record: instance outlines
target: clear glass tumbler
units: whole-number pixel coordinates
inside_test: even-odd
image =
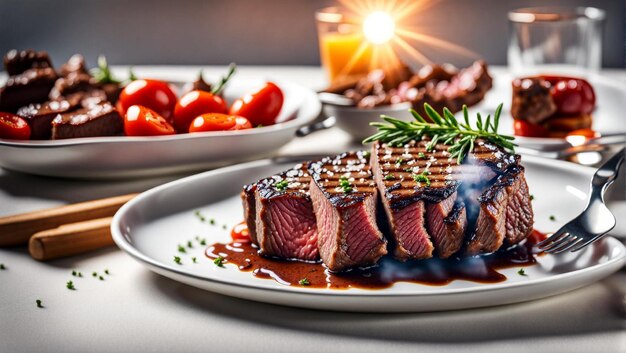
[[[509,12],[510,33],[508,49],[508,61],[509,69],[516,75],[525,75],[545,73],[553,73],[576,74],[584,76],[590,73],[596,72],[601,68],[602,54],[602,39],[605,14],[603,10],[592,7],[539,7],[518,9]]]

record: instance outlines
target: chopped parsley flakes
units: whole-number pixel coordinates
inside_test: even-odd
[[[298,283],[302,286],[306,286],[310,285],[310,283],[308,279],[306,278],[300,279]]]
[[[520,268],[517,273],[522,276],[527,276],[527,274],[526,274],[524,269],[522,268]]]
[[[0,270],[5,270],[6,268],[4,264],[0,264]]]
[[[213,263],[219,267],[223,267],[223,264],[224,258],[220,256],[216,258],[215,258],[213,262],[215,262]]]
[[[555,221],[556,219],[557,218],[553,215],[550,215],[549,219],[552,221]]]
[[[274,188],[280,191],[284,191],[288,186],[288,181],[283,179],[283,180],[277,182],[272,186],[276,187]]]
[[[426,157],[426,156],[423,152],[419,152],[418,154],[418,158],[423,159],[427,158]]]
[[[42,300],[38,299],[37,298],[36,303],[37,307],[39,308],[43,308]]]
[[[385,180],[391,180],[395,178],[394,174],[388,174],[385,176]]]
[[[421,183],[425,183],[427,187],[431,185],[431,183],[429,179],[424,172],[423,174],[415,174],[412,176],[415,181]]]
[[[343,190],[346,193],[352,192],[353,188],[350,184],[349,180],[345,177],[341,177],[339,180],[339,185]]]
[[[178,256],[174,256],[174,262],[178,264],[178,265],[182,265],[182,262],[180,257]]]
[[[66,288],[71,290],[75,290],[76,289],[72,281],[68,281],[66,284]]]

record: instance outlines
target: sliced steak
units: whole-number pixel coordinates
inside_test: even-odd
[[[244,212],[251,236],[258,246],[262,255],[278,257],[284,259],[294,259],[312,261],[319,259],[317,244],[317,227],[309,192],[310,177],[307,172],[305,164],[299,164],[289,170],[244,187],[242,198],[244,206]]]
[[[0,90],[0,111],[15,112],[22,107],[32,103],[40,103],[48,100],[48,94],[54,85],[57,78],[56,72],[51,68],[31,68],[17,75],[10,76],[3,87]]]
[[[66,77],[73,73],[78,73],[89,74],[84,57],[79,54],[75,54],[64,64],[61,67],[59,71],[60,76]]]
[[[37,140],[50,139],[52,131],[52,121],[57,115],[69,112],[76,109],[80,106],[80,97],[70,97],[72,98],[40,103],[30,104],[19,109],[17,114],[25,118],[31,129],[31,139]]]
[[[102,103],[89,108],[82,108],[75,111],[57,115],[52,122],[52,130],[51,139],[61,139],[83,137],[108,136],[120,135],[123,131],[123,119],[115,108],[109,103]]]
[[[26,50],[20,51],[13,49],[6,54],[3,61],[5,69],[9,76],[13,76],[21,74],[29,69],[52,68],[52,64],[48,55],[47,52],[43,51],[38,52],[33,50]]]
[[[367,158],[368,152],[351,152],[332,157],[328,157],[316,162],[309,164],[309,172],[312,178],[310,192],[317,221],[318,235],[318,244],[320,256],[327,267],[332,271],[340,271],[352,268],[373,265],[386,253],[386,242],[376,223],[377,190]]]
[[[539,77],[529,77],[527,78],[519,78],[512,81],[512,97],[511,114],[515,119],[528,121],[533,124],[539,124],[543,122],[555,113],[557,109],[556,105],[550,93],[551,85],[547,80]]]
[[[526,238],[532,230],[533,222],[533,212],[527,185],[524,175],[524,168],[520,166],[513,166],[504,174],[498,176],[494,183],[478,198],[480,208],[474,231],[467,245],[467,252],[472,255],[493,252],[499,249],[504,244],[514,244]]]
[[[457,198],[456,192],[449,197],[440,202],[434,203],[430,202],[426,203],[426,227],[436,250],[439,258],[447,258],[458,252],[461,248],[464,240],[467,223],[466,213],[464,203],[460,202],[456,202]]]
[[[94,78],[87,73],[81,72],[70,72],[67,76],[58,78],[55,83],[49,94],[49,98],[52,100],[58,99],[61,97],[80,92],[85,92],[99,88],[99,86]]]

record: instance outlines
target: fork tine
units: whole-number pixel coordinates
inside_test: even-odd
[[[573,241],[572,241],[565,245],[560,247],[558,249],[554,249],[549,253],[555,254],[559,254],[566,251],[586,240],[582,239],[584,238],[577,237],[575,236]]]
[[[544,252],[548,252],[548,253],[561,246],[562,245],[571,241],[573,237],[574,236],[569,233],[565,233],[566,235],[551,243],[546,246],[542,249]]]
[[[582,250],[585,247],[593,242],[594,242],[603,236],[609,232],[607,232],[595,236],[590,239],[585,241],[578,244],[570,251],[575,252]]]
[[[546,252],[551,253],[557,253],[561,250],[568,247],[578,241],[579,238],[572,234],[569,234],[569,236],[565,238],[561,241],[556,246],[552,246],[548,249],[545,250]]]
[[[540,242],[535,246],[540,249],[547,247],[550,244],[558,241],[564,236],[568,233],[566,232],[565,231],[565,227],[561,227],[558,231],[554,233],[549,237]]]

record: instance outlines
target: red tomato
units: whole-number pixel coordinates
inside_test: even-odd
[[[21,117],[13,114],[4,112],[0,112],[0,138],[6,139],[27,140],[29,139],[31,134],[31,130],[29,126],[25,120]]]
[[[177,131],[182,132],[188,132],[191,122],[197,117],[206,113],[228,113],[228,108],[226,103],[222,97],[213,94],[209,92],[194,90],[182,96],[175,106],[173,123]]]
[[[243,117],[218,113],[206,113],[195,118],[189,128],[189,132],[223,131],[228,130],[238,130],[249,129],[253,127],[249,120]]]
[[[549,133],[545,128],[539,125],[529,123],[529,122],[521,120],[514,120],[514,134],[519,136],[532,137],[547,137]]]
[[[557,82],[555,85],[553,85],[550,92],[557,107],[557,112],[564,114],[589,114],[593,111],[595,104],[595,94],[591,85],[587,81],[580,79],[568,78]]]
[[[284,98],[282,92],[278,86],[271,82],[267,82],[265,86],[258,91],[250,94],[247,94],[235,101],[228,112],[232,115],[247,117],[254,126],[263,125],[275,125],[276,119],[282,108]]]
[[[584,128],[586,129],[579,129],[572,131],[567,134],[567,136],[583,136],[587,138],[591,138],[600,137],[600,134],[593,130],[588,128]]]
[[[121,114],[125,114],[129,107],[135,105],[140,105],[149,108],[161,116],[171,121],[171,119],[177,99],[175,94],[168,84],[162,81],[146,79],[134,80],[126,86],[119,95],[118,108]]]
[[[172,125],[164,118],[154,111],[146,107],[139,105],[133,105],[128,108],[125,115],[124,124],[124,131],[127,136],[145,136],[168,135],[176,134]]]
[[[246,222],[241,222],[234,227],[231,232],[231,238],[236,242],[247,242],[251,241],[248,228]]]

